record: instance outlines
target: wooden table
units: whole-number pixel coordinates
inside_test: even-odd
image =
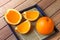
[[[13,0],[0,0],[0,40],[16,40],[15,36],[14,35],[9,28],[7,24],[3,18],[5,18],[3,16],[7,9],[12,8],[13,8],[19,11],[26,8],[36,4],[36,2],[38,6],[39,5],[48,16],[52,18],[55,23],[56,28],[60,31],[60,0],[30,0],[32,1],[28,0],[21,0],[23,1],[17,0],[19,1]],[[58,32],[58,33],[47,39],[45,40],[59,40],[60,38],[60,32]],[[24,40],[24,38],[20,39],[23,40]],[[38,38],[37,40],[39,40]]]

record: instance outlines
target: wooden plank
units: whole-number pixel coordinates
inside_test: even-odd
[[[9,27],[8,25],[6,26],[1,30],[0,31],[0,40],[5,40],[8,36],[12,34],[12,32]]]
[[[44,10],[44,11],[49,17],[55,13],[56,11],[60,9],[60,0],[56,0],[53,4]]]
[[[58,11],[51,17],[55,23],[56,26],[60,21],[60,10]]]
[[[0,18],[3,16],[1,12],[0,14]]]
[[[6,11],[8,9],[14,8],[18,10],[19,11],[31,6],[36,4],[36,3],[40,1],[41,0],[30,0],[32,1],[28,0],[24,0],[20,1],[22,0],[14,1],[16,0],[11,0],[11,1],[1,7],[0,8],[0,12],[2,16]],[[12,4],[12,5],[11,6],[11,4]],[[0,15],[0,17],[1,17],[1,16]]]
[[[5,39],[8,40],[17,40],[15,36],[14,35],[13,33],[9,38]]]
[[[11,0],[0,0],[0,7],[1,7],[10,1]]]
[[[60,23],[56,26],[59,31],[60,31]]]
[[[19,1],[21,0],[16,1],[14,0],[9,0],[11,1],[1,7],[0,8],[0,13],[3,15],[6,11],[7,9],[12,8],[13,8],[19,4],[20,4],[26,0]],[[14,3],[13,4],[13,2],[14,2]],[[11,6],[11,4],[12,4],[12,5]]]
[[[56,1],[57,0],[43,0],[37,4],[44,10],[45,9]]]
[[[4,27],[6,24],[7,26],[7,24],[3,17],[1,18],[0,19],[0,29]]]
[[[27,8],[34,5],[40,1],[41,0],[28,0],[26,1],[22,4],[15,8],[16,9],[19,11]]]

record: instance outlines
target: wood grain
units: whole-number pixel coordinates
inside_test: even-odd
[[[9,38],[5,39],[8,40],[17,40],[15,36],[14,35],[13,33]]]
[[[54,14],[51,18],[52,18],[55,23],[56,26],[60,21],[60,10],[55,13]]]
[[[60,23],[56,26],[59,31],[60,31]]]
[[[0,31],[6,24],[7,26],[7,24],[3,17],[1,18],[0,19]]]
[[[0,31],[0,40],[5,40],[8,36],[12,34],[12,32],[9,27],[8,24],[6,27],[1,30]]]
[[[0,7],[1,7],[10,1],[10,0],[0,0]],[[2,2],[4,1],[4,3]]]
[[[27,1],[15,8],[16,9],[19,11],[20,11],[27,8],[36,4],[41,0],[30,0],[32,1],[28,0]]]
[[[32,1],[28,0],[24,0],[20,1],[22,0],[14,1],[16,0],[11,0],[11,1],[1,7],[0,8],[0,12],[1,14],[0,18],[4,13],[5,15],[6,10],[9,9],[13,8],[18,10],[19,11],[31,6],[35,5],[36,3],[40,1],[41,0],[30,0]],[[4,1],[3,0],[3,2],[4,2]],[[11,6],[11,4],[12,4],[12,5]],[[3,9],[4,9],[4,10],[3,11]]]
[[[43,0],[37,4],[44,10],[45,9],[56,1],[57,0]]]
[[[6,10],[12,8],[13,8],[19,4],[23,3],[25,0],[19,1],[21,0],[16,1],[14,0],[10,0],[10,2],[9,2],[1,7],[0,6],[0,11],[1,15],[5,14]],[[4,1],[3,0],[3,2],[4,2]],[[14,2],[14,3],[13,4],[13,2]],[[12,5],[11,6],[11,4],[12,4]],[[8,7],[7,8],[7,6],[8,6]],[[4,9],[4,10],[3,11],[3,9]]]
[[[44,11],[49,17],[55,13],[56,11],[60,9],[60,0],[56,0],[54,3],[44,10]]]

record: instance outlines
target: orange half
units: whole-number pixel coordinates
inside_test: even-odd
[[[16,26],[15,30],[19,33],[24,34],[28,33],[31,27],[31,25],[30,21],[27,20],[25,21],[20,24]]]
[[[13,9],[8,9],[5,15],[4,14],[5,19],[9,24],[16,25],[19,23],[20,23],[20,22],[22,18],[21,13],[20,14],[17,10]]]
[[[39,16],[39,12],[37,11],[27,11],[22,14],[24,17],[26,19],[30,21],[32,21],[36,20]]]

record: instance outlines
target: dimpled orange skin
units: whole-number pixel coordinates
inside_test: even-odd
[[[47,35],[48,34],[52,33],[54,29],[54,23],[51,18],[47,17],[42,17],[41,19],[40,17],[36,23],[36,29],[39,34]]]

